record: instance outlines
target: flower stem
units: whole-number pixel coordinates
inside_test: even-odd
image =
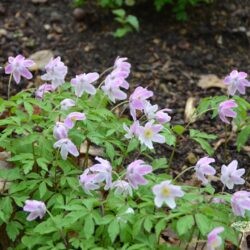
[[[7,95],[9,101],[10,93],[10,89],[12,78],[12,74],[11,74],[9,79],[8,86],[8,94]]]
[[[192,167],[189,167],[184,170],[174,178],[174,180],[175,182],[178,178],[191,169],[195,167],[194,166],[190,166]]]
[[[225,135],[224,150],[224,161],[227,162],[227,151],[228,137],[228,127],[226,123],[225,126]]]
[[[176,137],[176,139],[175,144],[170,156],[169,161],[169,165],[168,163],[169,168],[170,168],[172,164],[173,158],[174,157],[177,145],[177,141],[178,137]]]
[[[128,103],[128,100],[126,100],[118,104],[111,109],[111,113],[112,112],[117,108],[120,106],[122,106],[124,104]]]

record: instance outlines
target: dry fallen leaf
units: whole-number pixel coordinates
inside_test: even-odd
[[[52,51],[50,50],[41,50],[36,52],[29,57],[29,59],[33,60],[35,63],[35,65],[29,68],[29,69],[33,71],[38,70],[44,69],[47,64],[49,63],[50,59],[54,56]]]
[[[202,88],[203,89],[214,88],[212,87],[226,89],[226,85],[224,84],[223,80],[219,78],[216,75],[210,74],[206,75],[201,75],[200,79],[198,83],[198,86]]]
[[[186,100],[185,113],[184,111],[185,118],[185,122],[191,122],[191,123],[195,122],[195,116],[194,118],[195,108],[195,98],[193,97],[189,97],[187,101]]]

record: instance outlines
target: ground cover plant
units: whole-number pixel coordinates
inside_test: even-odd
[[[241,244],[241,233],[232,225],[236,222],[249,220],[250,200],[250,193],[246,190],[235,191],[235,186],[240,187],[244,184],[244,166],[238,166],[237,158],[228,163],[227,148],[227,138],[225,141],[224,166],[217,166],[213,157],[214,152],[209,143],[216,135],[188,128],[190,123],[184,125],[171,125],[171,111],[169,107],[159,110],[157,105],[151,104],[150,99],[154,94],[151,90],[140,86],[134,89],[129,98],[126,93],[129,87],[127,80],[131,66],[126,58],[116,58],[114,65],[100,74],[96,72],[82,73],[65,83],[65,79],[68,69],[59,57],[52,59],[45,68],[46,72],[40,77],[46,82],[35,90],[27,89],[10,98],[10,89],[12,84],[19,84],[21,77],[31,79],[32,75],[28,69],[33,65],[32,61],[19,56],[9,58],[4,72],[10,75],[8,85],[8,100],[1,99],[1,127],[0,148],[10,154],[7,160],[13,164],[9,168],[0,169],[0,174],[3,184],[0,203],[2,208],[0,212],[1,230],[7,233],[9,249],[175,249],[182,249],[200,245],[212,249]],[[224,79],[228,89],[228,96],[207,97],[202,100],[192,116],[199,117],[211,112],[211,120],[217,116],[225,126],[226,135],[232,124],[237,127],[237,141],[238,151],[245,144],[249,135],[249,103],[237,94],[244,95],[246,90],[250,85],[246,73],[234,70]],[[204,150],[204,157],[200,158],[195,165],[173,177],[170,172],[175,151],[178,146],[178,140],[185,132],[191,139],[199,143]],[[159,158],[154,148],[165,143],[174,148],[170,158]],[[200,185],[190,185],[179,182],[180,177],[189,171],[195,173]],[[171,230],[178,236],[179,242],[176,247],[162,240],[162,233],[167,230]],[[219,178],[222,184],[221,188],[210,183],[213,178]],[[220,169],[216,174],[215,166]]]

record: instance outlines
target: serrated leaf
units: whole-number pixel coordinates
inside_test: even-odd
[[[178,135],[182,135],[185,131],[185,127],[181,125],[176,125],[172,127],[172,130]]]
[[[31,117],[33,113],[33,107],[30,103],[26,102],[24,102],[24,107],[27,112],[29,115],[29,117]]]
[[[182,235],[188,232],[193,226],[195,222],[194,223],[194,219],[192,215],[188,215],[184,216],[177,220],[177,224],[176,225],[178,234],[181,235]]]
[[[166,223],[165,219],[161,219],[155,226],[155,231],[157,239],[159,236],[163,229],[164,230],[166,227]]]
[[[192,139],[199,143],[202,148],[203,149],[207,152],[209,156],[212,156],[214,154],[214,150],[213,149],[207,141],[201,138],[194,138]]]
[[[195,220],[200,232],[202,232],[200,233],[204,236],[206,236],[208,232],[209,234],[210,228],[210,226],[211,222],[208,217],[202,214],[199,213],[195,214]]]
[[[106,153],[107,155],[110,159],[112,162],[114,160],[115,152],[115,150],[112,144],[108,142],[106,142],[105,145],[106,149]]]
[[[127,33],[131,31],[131,29],[127,27],[123,27],[125,28],[119,28],[114,32],[114,36],[118,38],[124,37]]]
[[[122,18],[124,18],[126,14],[125,10],[121,9],[117,9],[112,11],[113,14]]]
[[[237,140],[236,141],[237,145],[237,149],[239,152],[241,148],[247,143],[250,136],[250,125],[245,127],[244,127],[237,136]]]
[[[139,22],[136,16],[130,15],[128,15],[126,19],[126,22],[130,24],[136,31],[139,31]]]
[[[11,221],[7,223],[6,230],[9,237],[12,241],[14,241],[19,233],[20,229],[22,229],[22,225],[19,222],[15,221]]]
[[[153,225],[151,219],[149,217],[145,217],[147,218],[144,220],[144,228],[149,234],[151,231],[151,229]]]
[[[84,230],[85,237],[88,239],[94,234],[95,227],[93,219],[91,216],[87,216],[85,220],[84,227],[83,231]]]
[[[114,219],[110,224],[108,227],[108,233],[112,243],[113,243],[118,235],[120,230],[118,221],[116,220],[118,219]]]
[[[47,191],[47,187],[45,182],[41,182],[39,186],[39,190],[40,198],[44,198],[43,197]]]
[[[133,151],[138,148],[139,144],[140,144],[138,140],[134,138],[132,138],[129,142],[127,149],[127,151],[125,152],[129,153]]]

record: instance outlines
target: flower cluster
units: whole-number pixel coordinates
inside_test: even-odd
[[[229,95],[234,96],[238,91],[241,95],[246,93],[246,87],[250,87],[250,81],[247,80],[247,73],[243,72],[238,72],[237,70],[233,70],[229,75],[225,77],[224,81],[225,85],[227,85]],[[237,114],[233,109],[238,107],[237,103],[233,99],[229,99],[229,100],[224,101],[219,104],[219,108],[218,110],[219,116],[222,121],[227,124],[230,124],[230,121],[226,118],[236,118]]]
[[[106,160],[99,157],[94,158],[100,163],[98,163],[84,170],[83,174],[79,177],[79,181],[83,189],[88,195],[92,193],[90,191],[99,189],[103,181],[105,182],[104,190],[115,189],[115,195],[123,195],[127,196],[128,195],[132,196],[132,190],[137,189],[139,185],[145,185],[149,182],[143,176],[152,172],[152,166],[145,164],[145,162],[141,160],[136,160],[128,165],[125,176],[125,180],[118,179],[112,183],[112,167],[109,161]]]

